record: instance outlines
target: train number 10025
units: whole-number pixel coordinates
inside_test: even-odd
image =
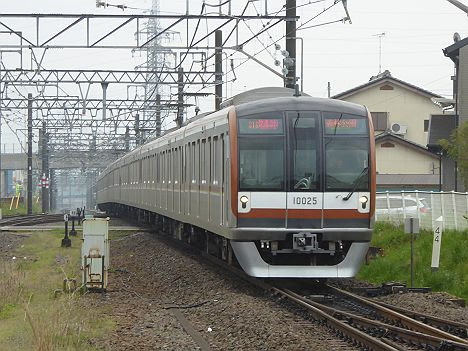
[[[301,197],[297,196],[299,197],[293,197],[293,204],[298,205],[316,205],[317,203],[317,198],[315,197]]]

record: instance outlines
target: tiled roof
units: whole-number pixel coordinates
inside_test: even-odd
[[[354,94],[359,91],[365,90],[380,84],[388,82],[389,83],[394,83],[400,86],[402,86],[426,96],[430,98],[435,97],[441,98],[441,96],[404,81],[391,76],[390,71],[386,71],[379,75],[373,77],[366,83],[353,88],[338,94],[331,97],[337,99],[342,99],[349,96]]]

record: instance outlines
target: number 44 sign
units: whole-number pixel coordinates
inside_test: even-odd
[[[443,227],[443,217],[441,216],[435,220],[433,228],[434,237],[433,238],[433,245],[432,256],[431,267],[432,271],[437,271],[439,267],[440,252],[441,246],[442,235]]]

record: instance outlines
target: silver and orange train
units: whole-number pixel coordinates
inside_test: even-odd
[[[374,133],[369,111],[363,106],[335,100],[298,96],[287,96],[268,98],[268,94],[242,94],[249,102],[244,102],[240,99],[224,109],[190,120],[181,128],[170,132],[136,149],[113,163],[100,175],[97,185],[97,201],[100,208],[115,213],[136,216],[162,229],[173,232],[177,238],[202,247],[228,261],[236,260],[248,275],[257,277],[278,278],[342,278],[356,275],[366,255],[372,234],[376,187],[375,168]]]

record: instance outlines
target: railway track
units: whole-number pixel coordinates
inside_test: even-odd
[[[63,220],[63,214],[39,214],[37,215],[25,215],[15,216],[4,218],[0,221],[0,226],[22,226],[39,224],[55,222]]]
[[[339,336],[351,341],[364,349],[379,350],[460,350],[468,350],[468,342],[464,339],[387,308],[352,294],[337,289],[333,292],[344,297],[350,306],[359,300],[359,312],[345,310],[342,303],[335,307],[332,299],[323,299],[324,302],[317,302],[312,299],[286,288],[279,288],[273,287],[274,291],[284,297],[307,309],[315,319],[326,325]],[[446,321],[450,326],[454,323],[450,321]]]
[[[356,347],[366,350],[388,351],[415,350],[440,351],[468,351],[468,342],[466,334],[468,326],[460,323],[405,310],[395,306],[376,302],[328,285],[319,287],[321,295],[304,294],[303,291],[317,291],[317,286],[313,287],[308,281],[295,281],[292,288],[285,288],[284,284],[264,281],[247,276],[244,272],[202,251],[201,255],[211,262],[231,272],[261,289],[273,294],[283,301],[288,301],[305,312],[320,324],[325,326],[334,334]],[[195,250],[192,246],[167,236],[162,236],[169,242],[184,249]]]

